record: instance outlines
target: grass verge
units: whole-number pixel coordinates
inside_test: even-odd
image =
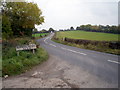
[[[35,33],[37,34],[32,34],[32,37],[36,37],[34,38],[40,37],[44,37],[48,35],[50,33]]]
[[[2,44],[0,42],[0,78],[2,75]]]
[[[5,46],[3,43],[2,53],[3,57],[2,55],[2,76],[8,75],[8,76],[20,74],[27,71],[28,70],[29,70],[34,66],[39,64],[48,59],[48,53],[42,48],[41,47],[37,48],[35,54],[32,53],[32,51],[20,51],[20,56],[17,56],[16,50],[15,49],[16,41],[17,39],[17,44],[20,43],[20,44],[25,43],[27,43],[28,39],[30,41],[34,41],[29,38],[18,38],[14,40],[11,40],[15,42],[10,42],[12,41],[7,42],[7,45],[5,42]]]
[[[120,50],[118,49],[112,49],[104,47],[92,45],[90,44],[86,45],[80,44],[70,43],[66,42],[61,39],[57,40],[54,39],[54,37],[51,39],[55,42],[60,43],[66,45],[80,48],[85,49],[87,49],[97,51],[108,53],[118,55],[120,55]]]

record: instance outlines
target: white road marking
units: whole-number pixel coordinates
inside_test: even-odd
[[[115,64],[120,64],[120,62],[114,61],[112,60],[108,60],[108,62],[117,63]]]
[[[49,43],[45,40],[50,39],[52,38],[52,34],[50,37],[46,37],[44,40],[45,43],[50,45],[54,47],[58,47],[56,45]],[[87,55],[87,54],[79,52],[69,49],[61,47],[61,49],[67,50],[72,52],[75,53],[82,54],[83,55]]]
[[[44,43],[46,40],[47,39],[44,39]]]
[[[44,39],[44,41],[47,45],[46,39]]]
[[[87,54],[79,52],[69,49],[61,47],[62,49],[70,51],[76,53],[84,55],[88,55]]]
[[[57,46],[53,44],[52,44],[48,44],[55,47]]]

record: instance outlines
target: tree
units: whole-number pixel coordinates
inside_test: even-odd
[[[30,36],[32,35],[32,31],[35,27],[35,24],[38,25],[43,23],[44,21],[44,17],[40,15],[42,15],[42,11],[38,8],[37,4],[24,2],[7,2],[2,6],[4,7],[2,11],[3,11],[3,13],[7,15],[10,19],[11,25],[12,30],[14,35],[19,35],[17,36],[26,35]]]
[[[52,32],[56,31],[52,28],[48,28],[50,29],[47,31],[51,32],[52,30]]]
[[[38,32],[37,28],[35,28],[34,27],[33,32]]]
[[[70,30],[74,30],[74,28],[72,27],[70,27]]]
[[[91,26],[92,25],[89,24],[85,25],[85,30],[88,30],[88,32],[91,28]]]
[[[76,30],[80,30],[80,27],[76,27]]]
[[[40,31],[46,33],[48,31],[44,29],[43,29]]]
[[[82,30],[86,29],[85,28],[85,25],[81,25],[80,28]]]
[[[2,18],[3,22],[2,23],[2,35],[3,37],[1,38],[5,39],[9,39],[12,35],[13,33],[11,28],[11,24],[8,17],[5,15],[3,15]]]

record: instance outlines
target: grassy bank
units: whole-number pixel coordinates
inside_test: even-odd
[[[108,47],[107,43],[106,46],[103,46],[101,42],[100,44],[93,45],[91,43],[87,43],[87,44],[85,43],[86,42],[86,39],[89,40],[92,37],[93,38],[94,37],[95,39],[97,40],[103,41],[106,40],[106,41],[108,40],[109,42],[111,39],[109,39],[109,40],[108,39],[105,39],[106,36],[103,36],[101,39],[100,38],[97,38],[98,36],[95,36],[95,37],[94,36],[91,36],[90,38],[87,38],[87,36],[86,36],[86,39],[85,40],[84,39],[81,39],[84,42],[78,44],[74,43],[71,41],[71,42],[67,42],[67,41],[65,41],[65,39],[62,39],[66,37],[75,37],[78,38],[78,36],[75,33],[80,31],[66,31],[66,32],[57,32],[54,37],[52,38],[53,41],[57,42],[57,43],[62,43],[62,44],[69,45],[69,46],[74,46],[74,47],[82,48],[82,49],[90,49],[90,50],[95,50],[95,51],[106,52],[106,53],[111,53],[112,54],[120,55],[120,49],[113,49]],[[115,40],[116,41],[118,39],[116,33],[113,41]],[[74,36],[69,36],[71,34],[71,32],[75,32],[74,34]],[[95,34],[94,32],[90,32],[89,34],[94,33]],[[102,38],[104,37],[104,40],[102,40]],[[67,34],[70,33],[69,35]],[[102,35],[104,35],[104,33]],[[107,33],[105,33],[106,35]],[[109,34],[108,34],[109,37]],[[90,35],[87,35],[90,36]],[[92,39],[91,42],[92,42]],[[65,35],[67,35],[65,36]],[[80,36],[81,37],[81,35]],[[83,36],[83,37],[85,37]],[[116,37],[116,39],[115,38]],[[81,32],[81,31],[80,32]],[[86,33],[86,32],[85,32]],[[92,34],[93,35],[93,34]],[[110,34],[111,35],[111,34]],[[97,39],[96,39],[97,38]],[[94,41],[95,41],[95,40]]]
[[[32,36],[36,38],[37,37],[43,37],[48,35],[50,33],[35,33],[37,34],[32,34]]]
[[[48,59],[48,55],[46,51],[42,48],[41,47],[37,48],[35,54],[32,53],[32,51],[20,51],[20,56],[17,56],[16,49],[15,51],[15,46],[19,44],[19,45],[28,44],[28,41],[34,42],[35,41],[29,38],[19,38],[15,39],[13,41],[13,39],[3,43],[2,52],[3,50],[2,55],[3,55],[2,58],[2,76],[9,75],[9,76],[14,75],[15,75],[25,72],[30,69],[34,66],[39,64]]]
[[[0,78],[2,75],[2,44],[0,42]]]
[[[120,34],[111,34],[107,33],[93,32],[79,31],[65,31],[63,32],[57,32],[56,34],[56,38],[65,38],[65,37],[74,39],[78,39],[91,40],[104,41],[118,41],[119,40],[118,37],[120,37]]]

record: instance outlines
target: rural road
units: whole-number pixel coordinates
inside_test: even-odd
[[[118,56],[116,55],[99,52],[95,51],[82,49],[74,47],[64,45],[51,41],[51,39],[54,34],[53,32],[52,34],[45,38],[43,38],[36,41],[39,42],[41,47],[45,48],[49,54],[49,60],[48,60],[41,65],[39,65],[35,67],[29,71],[20,75],[16,76],[9,77],[5,79],[3,79],[3,88],[118,88],[118,65],[120,64],[118,61]]]
[[[73,65],[77,66],[83,69],[88,71],[90,73],[97,76],[102,80],[114,86],[112,87],[118,87],[118,66],[120,63],[119,61],[118,63],[118,57],[119,56],[110,54],[99,52],[88,50],[78,48],[64,45],[62,44],[56,43],[52,41],[51,40],[52,36],[54,35],[52,34],[46,38],[39,40],[37,41],[41,43],[39,44],[44,47],[48,52],[49,53],[61,59],[62,60],[66,61]]]

